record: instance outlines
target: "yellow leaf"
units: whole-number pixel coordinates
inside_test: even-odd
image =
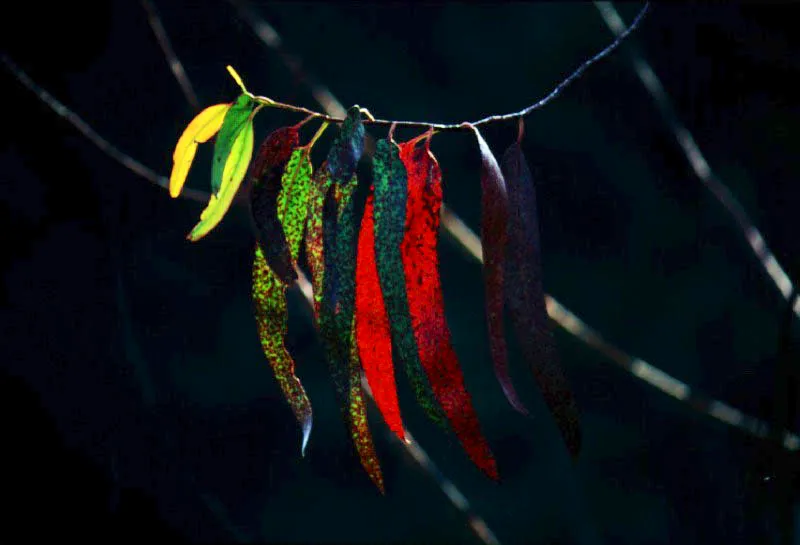
[[[247,171],[250,160],[252,156],[254,135],[252,120],[250,120],[233,143],[230,154],[227,159],[223,170],[222,183],[219,191],[216,196],[212,194],[206,209],[201,214],[200,221],[192,230],[186,238],[191,241],[196,241],[204,236],[219,223],[229,208]]]
[[[218,104],[206,108],[193,119],[186,128],[179,139],[173,154],[173,168],[170,177],[169,192],[174,199],[179,195],[184,184],[196,152],[198,143],[204,143],[220,130],[225,114],[232,104]]]

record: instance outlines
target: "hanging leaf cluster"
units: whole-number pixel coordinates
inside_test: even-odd
[[[313,423],[312,407],[284,341],[287,330],[286,290],[297,280],[297,268],[307,265],[313,289],[314,315],[341,410],[357,454],[370,479],[383,492],[383,478],[367,420],[363,375],[385,424],[401,440],[407,440],[398,400],[395,365],[403,368],[420,406],[432,421],[454,434],[473,463],[491,479],[499,479],[496,461],[483,434],[454,349],[446,319],[439,272],[437,247],[442,197],[442,171],[430,147],[433,129],[407,142],[397,144],[391,136],[377,141],[372,159],[372,183],[362,217],[357,218],[354,195],[358,184],[357,168],[364,150],[365,131],[362,108],[350,107],[324,160],[315,170],[310,151],[328,125],[326,121],[306,144],[301,144],[301,127],[309,120],[271,132],[260,145],[253,160],[255,115],[271,101],[249,94],[235,70],[227,68],[243,91],[234,103],[211,105],[195,117],[183,132],[175,149],[169,188],[172,198],[180,194],[199,144],[215,136],[210,200],[187,239],[195,242],[209,233],[224,217],[245,178],[249,174],[249,207],[256,233],[252,266],[252,297],[260,342],[278,383],[302,430],[301,453],[305,453]],[[481,224],[484,258],[484,283],[490,352],[497,379],[511,406],[523,414],[529,414],[511,382],[503,320],[507,310],[527,362],[571,454],[577,455],[580,443],[577,409],[558,361],[548,321],[543,290],[535,188],[521,149],[522,124],[518,137],[498,163],[476,126],[470,126],[476,137],[481,159],[482,215]],[[307,262],[299,263],[303,247]]]

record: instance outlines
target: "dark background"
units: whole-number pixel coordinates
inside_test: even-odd
[[[0,489],[4,504],[2,542],[29,542],[42,537],[220,542],[365,543],[479,543],[459,513],[370,413],[389,493],[380,498],[353,457],[306,307],[297,293],[291,294],[289,345],[316,410],[308,457],[299,457],[299,433],[260,350],[248,300],[252,236],[242,209],[233,210],[210,235],[195,245],[183,239],[201,212],[201,204],[173,199],[108,158],[1,69],[3,103],[0,143],[0,220],[3,244]],[[797,325],[786,319],[786,304],[760,268],[734,225],[700,184],[634,73],[623,49],[590,70],[556,101],[528,118],[524,149],[538,180],[546,289],[611,341],[706,393],[767,420],[783,419],[798,428],[791,397],[781,392],[796,366]],[[491,371],[486,340],[480,267],[444,235],[440,249],[447,314],[466,379],[504,479],[498,486],[478,474],[452,439],[430,425],[405,391],[401,391],[405,422],[504,544],[788,543],[793,539],[795,459],[687,408],[632,377],[560,330],[555,334],[582,413],[585,449],[573,466],[529,375],[515,376],[534,417],[528,421],[509,408]],[[520,109],[543,95],[580,63],[612,40],[592,4],[376,4],[270,3],[257,6],[291,50],[344,104],[359,103],[381,117],[455,122]],[[634,35],[711,165],[741,201],[794,281],[800,280],[798,113],[798,6],[658,6]],[[31,76],[119,147],[164,175],[169,173],[174,142],[192,115],[137,2],[116,1],[95,7],[17,1],[3,9],[2,48]],[[158,2],[167,29],[204,105],[230,100],[238,92],[223,67],[234,64],[252,91],[317,109],[307,89],[256,39],[228,2]],[[478,157],[472,136],[448,133],[432,142],[443,169],[446,202],[477,230],[479,207]],[[192,187],[206,188],[211,146],[204,146],[188,180]],[[498,156],[515,136],[513,126],[489,128],[484,134]],[[257,138],[295,117],[264,111],[256,121]],[[640,6],[626,3],[619,8],[629,22]]]

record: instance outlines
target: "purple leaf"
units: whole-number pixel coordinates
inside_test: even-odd
[[[536,195],[533,179],[518,142],[511,145],[503,155],[502,165],[507,185],[509,205],[505,273],[505,296],[508,309],[520,347],[547,404],[555,419],[571,455],[576,457],[580,449],[580,433],[578,413],[575,401],[559,362],[558,355],[550,327],[545,301],[543,286]]]
[[[515,409],[523,414],[528,414],[514,387],[509,374],[507,351],[503,325],[504,279],[503,266],[507,241],[508,199],[504,178],[496,160],[489,147],[476,127],[470,126],[476,136],[481,156],[481,186],[482,190],[481,207],[481,237],[483,252],[486,311],[491,355],[496,376],[508,401]]]

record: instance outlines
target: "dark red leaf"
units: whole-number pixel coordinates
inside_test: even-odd
[[[293,151],[300,144],[297,127],[286,127],[275,130],[263,141],[253,162],[250,173],[251,182],[250,195],[250,204],[251,214],[256,228],[258,243],[269,267],[283,283],[289,285],[297,279],[283,227],[277,216],[277,199],[282,187],[281,177]]]
[[[486,309],[491,355],[496,376],[510,404],[518,411],[524,414],[529,414],[517,394],[510,377],[507,358],[507,347],[504,334],[503,322],[504,282],[503,266],[507,240],[508,200],[504,178],[493,154],[477,128],[472,127],[477,139],[482,162],[481,177],[482,196],[481,205],[481,238],[483,254]]]
[[[561,366],[551,330],[543,290],[536,194],[533,179],[518,141],[511,145],[502,156],[502,167],[506,177],[509,201],[508,236],[505,267],[506,301],[519,344],[545,400],[555,419],[570,453],[574,458],[579,454],[581,440],[577,407]]]

